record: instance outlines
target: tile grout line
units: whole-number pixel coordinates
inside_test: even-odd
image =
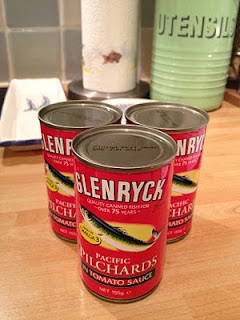
[[[14,70],[13,65],[11,52],[10,48],[9,33],[9,29],[7,26],[6,12],[5,8],[5,4],[3,0],[2,1],[2,5],[3,13],[2,18],[3,16],[3,28],[6,44],[6,48],[8,63],[8,83],[14,76]]]
[[[62,81],[65,81],[66,76],[65,63],[64,43],[64,38],[63,34],[64,30],[63,23],[64,25],[63,10],[64,10],[63,5],[63,0],[58,0],[58,5],[59,21],[60,39],[61,60],[61,64],[60,68],[61,68],[60,72]]]

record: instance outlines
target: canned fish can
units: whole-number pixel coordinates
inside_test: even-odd
[[[52,229],[56,235],[65,240],[76,242],[77,238],[76,233],[76,211],[74,185],[74,177],[73,158],[71,148],[73,138],[79,133],[87,129],[101,125],[105,125],[120,122],[122,115],[118,108],[108,104],[92,101],[68,101],[49,105],[41,109],[38,115],[40,123],[42,138],[42,144],[48,199],[49,215]]]
[[[195,202],[200,170],[203,149],[207,126],[209,119],[208,114],[204,111],[193,106],[174,103],[168,103],[154,102],[150,104],[141,104],[129,107],[126,113],[127,122],[150,127],[163,131],[171,136],[177,142],[177,153],[174,162],[174,170],[168,228],[167,241],[169,243],[177,241],[185,237],[191,229],[194,206]]]
[[[128,302],[138,300],[150,294],[159,284],[163,270],[164,258],[173,170],[173,162],[176,152],[176,143],[171,137],[154,129],[131,125],[120,125],[116,124],[87,130],[74,138],[73,145],[76,199],[76,212],[79,262],[80,275],[83,282],[90,292],[99,297],[109,301],[120,302]]]

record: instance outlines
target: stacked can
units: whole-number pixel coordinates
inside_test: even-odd
[[[171,136],[177,142],[177,152],[174,163],[174,171],[172,187],[172,192],[169,216],[167,239],[168,243],[177,241],[185,237],[191,229],[193,212],[198,182],[204,143],[209,116],[206,112],[196,107],[175,103],[171,103],[151,102],[153,103],[135,105],[128,108],[126,114],[127,123],[131,123],[151,127],[163,131]]]
[[[72,148],[74,156],[77,224],[79,267],[81,278],[86,286],[93,294],[106,300],[118,302],[128,302],[138,300],[150,294],[159,283],[162,275],[168,223],[168,218],[173,172],[173,162],[177,149],[175,141],[168,135],[157,130],[141,126],[116,124],[87,130],[74,138]]]
[[[118,108],[105,103],[93,101],[67,101],[46,106],[39,111],[39,115],[42,137],[42,145],[45,168],[49,213],[52,229],[54,233],[63,239],[73,242],[77,241],[76,230],[76,211],[74,185],[74,169],[72,152],[71,150],[73,138],[81,132],[93,127],[121,122],[122,113]]]

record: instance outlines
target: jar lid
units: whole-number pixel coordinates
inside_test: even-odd
[[[134,105],[129,107],[126,111],[125,115],[126,119],[132,123],[139,124],[162,130],[169,132],[189,132],[201,129],[201,128],[206,126],[209,120],[208,114],[204,111],[196,107],[181,104],[173,103],[152,102],[152,103]]]
[[[103,126],[88,130],[78,135],[73,139],[72,148],[73,153],[79,161],[86,164],[91,167],[95,167],[101,170],[112,171],[116,172],[127,171],[137,172],[140,171],[148,171],[162,167],[171,162],[175,157],[177,149],[175,141],[168,135],[158,130],[136,125],[122,125],[116,124],[114,125]]]
[[[47,126],[59,129],[86,129],[94,127],[99,125],[103,125],[115,123],[121,121],[122,113],[120,109],[112,105],[106,103],[94,101],[85,101],[69,101],[52,104],[40,109],[39,114],[39,120]]]

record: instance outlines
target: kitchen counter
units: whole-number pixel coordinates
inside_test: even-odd
[[[10,148],[0,148],[0,320],[82,320],[95,319],[99,320],[120,319],[143,320],[147,319],[176,320],[240,320],[240,107],[225,101],[221,108],[210,113],[210,122],[208,127],[193,221],[192,231],[185,239],[167,246],[163,277],[159,286],[151,295],[140,301],[127,304],[118,304],[106,302],[95,297],[83,286],[78,273],[77,246],[60,239],[53,234],[48,219],[47,198],[41,150],[16,152]]]

